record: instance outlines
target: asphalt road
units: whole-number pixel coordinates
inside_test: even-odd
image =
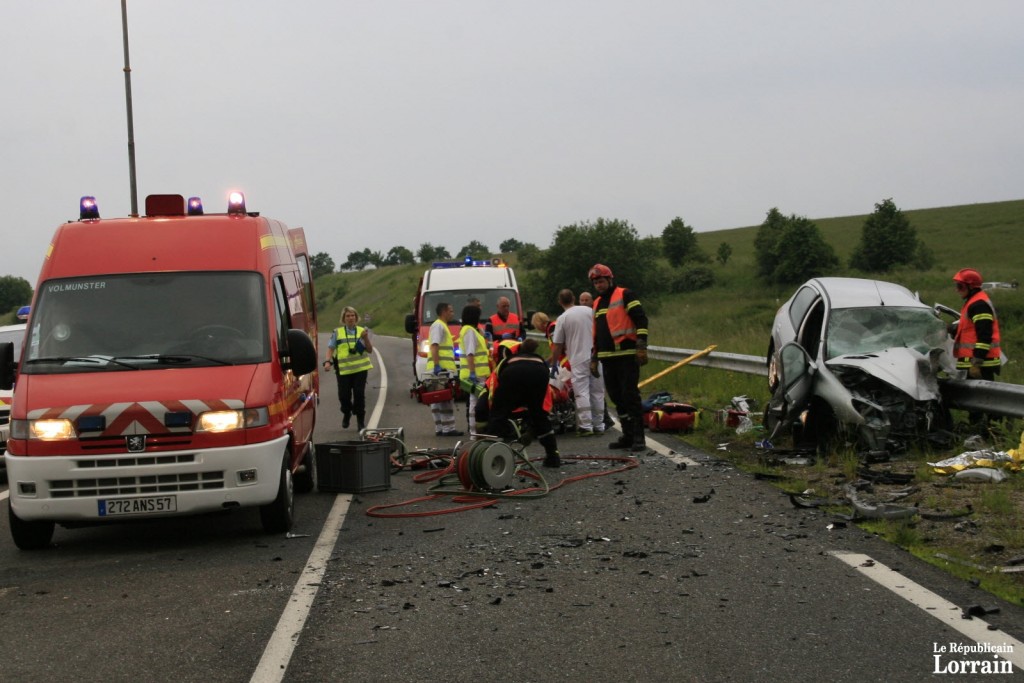
[[[395,509],[424,515],[410,518],[369,517],[369,506],[403,502],[428,493],[407,471],[393,476],[389,491],[352,495],[317,492],[298,497],[294,537],[262,535],[257,511],[69,530],[58,527],[52,549],[22,553],[9,542],[6,519],[0,520],[0,670],[3,680],[162,681],[819,681],[924,681],[964,660],[998,665],[991,653],[949,653],[981,642],[1012,647],[1007,657],[1024,667],[1024,609],[998,601],[851,526],[839,527],[823,512],[795,508],[775,489],[670,436],[656,435],[660,450],[641,455],[635,469],[573,482],[541,498],[505,498],[492,508],[428,515],[455,505],[450,497]],[[402,426],[409,448],[452,446],[434,435],[428,408],[410,399],[411,361],[408,341],[381,337],[376,344],[387,369],[372,371],[366,397],[372,409],[387,386],[373,426]],[[559,441],[566,464],[550,481],[608,470],[612,435]],[[341,430],[333,379],[325,374],[317,430],[319,443],[356,438],[355,429]],[[962,619],[962,610],[974,604],[1000,610],[981,619]]]

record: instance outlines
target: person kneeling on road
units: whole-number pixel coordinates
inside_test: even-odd
[[[554,432],[545,405],[549,398],[549,369],[543,358],[536,353],[538,345],[535,339],[525,339],[515,354],[504,360],[492,376],[493,390],[487,425],[482,432],[501,438],[514,437],[511,421],[514,410],[521,408],[526,409],[528,423],[545,451],[544,467],[556,468],[562,466]]]

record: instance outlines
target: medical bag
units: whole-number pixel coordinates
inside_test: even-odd
[[[699,409],[689,404],[668,401],[660,404],[655,408],[644,413],[644,422],[648,429],[655,432],[680,431],[691,432],[699,424]]]

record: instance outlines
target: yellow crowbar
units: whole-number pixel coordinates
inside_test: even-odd
[[[698,358],[705,356],[715,349],[718,345],[711,345],[703,350],[693,354],[686,358],[679,361],[670,367],[642,381],[638,384],[638,388],[641,388],[657,379]]]

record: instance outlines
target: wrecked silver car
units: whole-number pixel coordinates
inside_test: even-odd
[[[771,398],[765,412],[765,426],[771,438],[792,431],[796,445],[824,449],[841,440],[852,442],[857,450],[878,453],[904,449],[909,442],[927,440],[941,446],[951,440],[949,412],[942,402],[938,381],[939,370],[954,371],[951,346],[944,322],[905,287],[888,282],[853,278],[826,277],[809,280],[779,309],[774,322],[767,357]]]

